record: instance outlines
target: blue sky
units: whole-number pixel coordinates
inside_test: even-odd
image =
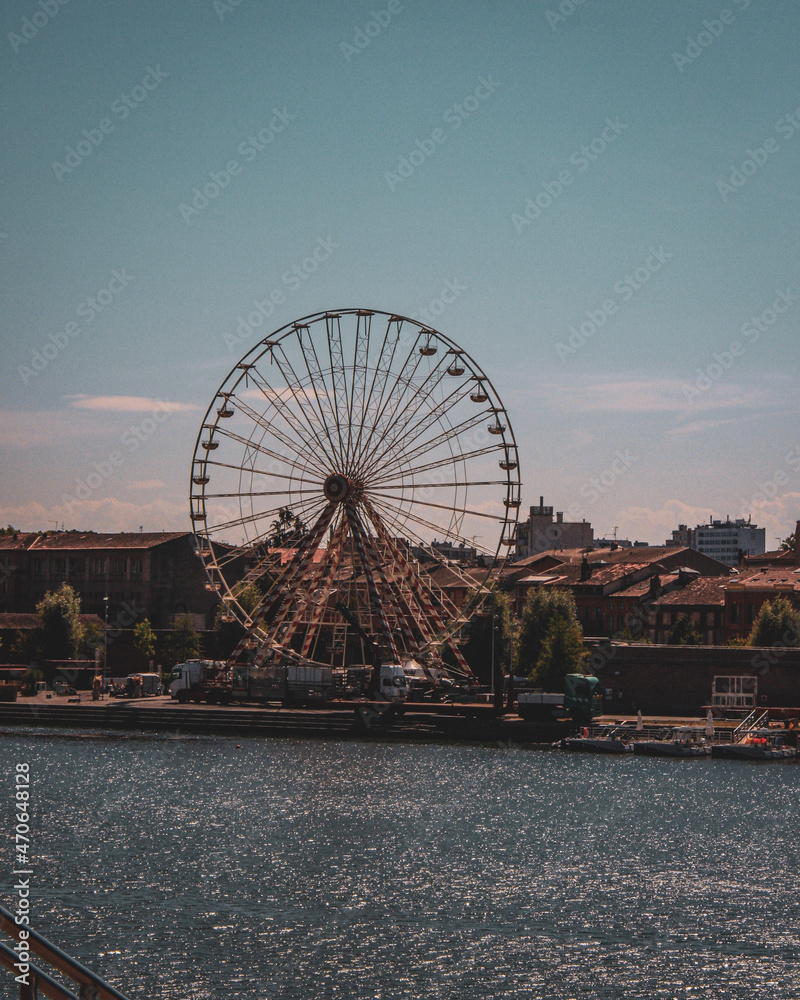
[[[180,529],[189,527],[189,470],[202,413],[228,372],[257,339],[295,318],[326,308],[365,306],[423,318],[464,347],[489,374],[508,411],[520,448],[524,506],[539,499],[592,521],[596,532],[662,543],[678,523],[751,514],[773,547],[800,515],[799,337],[800,6],[792,2],[571,2],[393,3],[156,2],[19,1],[0,13],[4,134],[0,207],[2,410],[0,521],[24,528]],[[267,325],[249,334],[239,321],[274,292],[284,292]],[[329,250],[312,274],[302,268],[321,240]]]

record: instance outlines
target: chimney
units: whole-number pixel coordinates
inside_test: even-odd
[[[798,520],[796,524],[795,533],[795,565],[800,569],[800,520]]]
[[[649,584],[649,592],[651,596],[655,596],[658,592],[660,588],[661,584],[660,576],[658,574],[654,574],[650,579]]]
[[[563,512],[557,512],[556,515],[557,523],[563,523]]]
[[[592,571],[592,566],[587,557],[584,556],[581,563],[580,581],[583,582],[587,581],[591,577]]]

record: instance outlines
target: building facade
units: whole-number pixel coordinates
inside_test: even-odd
[[[736,566],[742,557],[762,555],[765,551],[765,528],[760,528],[743,518],[731,520],[728,516],[725,521],[710,519],[708,523],[691,528],[681,525],[672,532],[672,540],[666,544],[676,546],[689,546],[730,566]]]
[[[544,506],[544,498],[540,497],[539,505],[530,506],[527,520],[517,524],[515,555],[518,559],[525,558],[552,549],[592,548],[594,543],[594,535],[591,523],[585,521],[575,522],[564,521],[562,512],[554,513],[553,506]]]

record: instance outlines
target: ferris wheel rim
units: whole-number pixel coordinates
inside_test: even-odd
[[[504,562],[508,555],[509,540],[513,537],[518,516],[520,480],[517,444],[506,409],[491,379],[471,355],[446,334],[401,313],[358,307],[349,307],[344,309],[328,309],[315,312],[286,323],[254,344],[233,367],[220,384],[205,413],[196,439],[192,462],[192,485],[205,474],[206,480],[201,485],[201,495],[197,497],[194,486],[190,486],[191,512],[196,543],[213,587],[226,603],[238,610],[237,617],[253,630],[253,635],[259,635],[259,628],[239,604],[233,588],[226,579],[213,553],[214,541],[209,533],[205,506],[208,464],[214,464],[209,456],[219,445],[214,436],[218,432],[221,415],[243,381],[247,387],[248,377],[264,357],[289,338],[322,322],[328,331],[328,321],[354,316],[372,319],[378,317],[387,321],[386,338],[391,323],[408,324],[417,331],[417,339],[425,336],[428,349],[432,337],[454,356],[448,374],[464,374],[467,366],[477,385],[476,394],[469,397],[477,402],[476,395],[483,401],[494,400],[497,405],[491,408],[496,420],[497,434],[502,437],[505,460],[499,467],[506,472],[505,480],[495,480],[494,485],[504,485],[512,504],[506,503],[506,516],[485,515],[497,523],[502,522],[502,529],[494,552],[487,550],[489,564],[477,588],[477,592],[486,591],[492,569]],[[403,486],[393,486],[390,478],[383,491],[378,490],[373,497],[375,516],[386,520],[389,527],[396,528],[403,503],[419,511],[420,501],[414,498],[415,485],[410,486],[410,497],[404,497]],[[341,504],[353,486],[342,472],[330,472],[323,480],[323,496],[325,500]],[[406,517],[415,520],[416,530],[438,528],[432,516],[424,518],[419,512],[412,516],[409,511]],[[252,446],[252,438],[260,425],[262,442],[268,433],[268,427],[255,421],[250,440],[243,445],[248,451]],[[466,480],[462,483],[444,483],[446,487],[454,486],[456,492],[463,487],[465,505],[469,487],[473,485]],[[264,534],[242,542],[242,549],[263,544]],[[427,508],[451,509],[447,504],[437,505],[435,501],[426,501],[421,504]],[[470,517],[481,516],[478,512],[464,508],[461,512],[461,522],[468,513]],[[459,461],[465,464],[467,456],[461,453],[451,458],[454,465]],[[462,626],[455,621],[441,633],[450,633]],[[323,373],[335,372],[331,358],[331,369],[318,369]],[[410,359],[415,348],[415,340],[405,360]],[[420,355],[435,353],[436,348],[429,352],[420,348]],[[196,477],[195,471],[199,464],[202,471],[200,477]],[[248,519],[242,516],[238,524],[243,527]],[[322,501],[318,499],[316,507],[313,503],[309,508],[313,512]],[[215,445],[206,449],[204,439],[206,433],[209,445]],[[498,449],[486,447],[486,455]],[[457,429],[450,424],[450,430],[454,437]],[[392,494],[393,489],[401,493],[399,497]],[[414,469],[410,469],[408,475],[413,478]],[[310,474],[308,469],[304,469],[302,474]],[[240,477],[245,469],[239,468]],[[338,403],[335,412],[339,416]],[[335,496],[328,495],[333,489]],[[242,492],[240,498],[249,494]],[[251,501],[255,494],[249,493]],[[309,377],[314,380],[309,368]],[[473,551],[476,536],[473,536]]]

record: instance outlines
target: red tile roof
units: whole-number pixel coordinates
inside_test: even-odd
[[[61,531],[34,536],[29,547],[33,550],[57,550],[61,551],[93,549],[137,549],[152,548],[170,541],[185,537],[191,537],[191,532],[135,532],[103,533],[76,531]]]

